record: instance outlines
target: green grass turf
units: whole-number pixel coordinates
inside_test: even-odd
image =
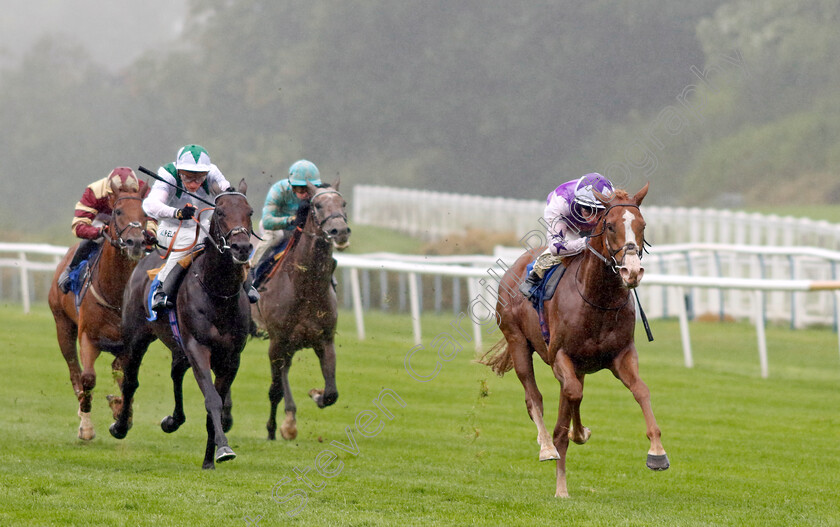
[[[106,430],[112,420],[104,396],[113,391],[108,354],[99,358],[93,415],[98,437],[86,444],[76,438],[77,408],[48,310],[40,305],[24,316],[19,305],[0,306],[0,361],[2,365],[0,433],[0,525],[249,525],[318,525],[757,525],[837,525],[839,521],[837,476],[840,471],[840,360],[836,335],[829,330],[768,329],[770,379],[760,379],[754,328],[746,324],[692,323],[695,368],[684,369],[677,322],[651,321],[656,341],[647,344],[642,327],[638,329],[641,375],[648,385],[672,468],[654,473],[644,466],[648,446],[641,412],[629,392],[606,371],[587,377],[581,415],[594,434],[586,446],[569,445],[568,468],[569,499],[554,499],[554,462],[537,462],[536,429],[526,414],[522,387],[513,373],[500,379],[476,362],[469,343],[428,382],[417,382],[405,372],[404,357],[412,347],[410,318],[401,315],[372,313],[366,317],[367,341],[357,341],[351,312],[341,312],[338,340],[338,403],[320,411],[305,393],[323,382],[312,351],[299,352],[290,377],[298,408],[299,437],[293,441],[266,441],[268,370],[265,341],[251,340],[245,349],[239,376],[233,386],[235,425],[227,437],[239,457],[210,471],[200,470],[205,437],[203,400],[190,374],[185,380],[186,424],[175,434],[165,435],[157,425],[172,407],[167,350],[156,342],[150,349],[140,373],[133,428],[125,440],[114,440]],[[430,339],[449,328],[453,316],[423,316],[424,348],[411,358],[416,373],[430,374],[437,360]],[[554,427],[559,389],[547,366],[539,363],[538,380],[544,396],[549,429]],[[325,468],[341,472],[330,479],[308,471],[315,492],[294,478],[330,451],[339,457]],[[382,399],[394,418],[389,420],[373,401],[384,388],[396,392],[406,406]],[[375,437],[363,437],[355,423],[376,412],[370,426],[383,426]],[[301,500],[281,501],[296,489],[306,492],[307,500],[295,517],[288,516]],[[354,433],[358,455],[339,450],[332,441],[348,444],[347,427]]]

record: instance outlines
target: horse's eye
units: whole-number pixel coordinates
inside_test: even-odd
[[[120,209],[118,209],[114,211],[114,212],[115,215],[119,216],[123,214],[123,211]]]
[[[610,233],[615,232],[615,228],[613,224],[607,224],[607,227]]]

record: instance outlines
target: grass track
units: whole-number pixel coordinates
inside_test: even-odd
[[[111,438],[106,427],[112,422],[103,395],[113,392],[108,355],[100,357],[93,415],[98,437],[87,445],[76,439],[76,404],[48,310],[41,305],[25,316],[18,305],[0,306],[1,401],[5,410],[0,418],[0,525],[247,525],[246,516],[266,525],[778,525],[839,525],[837,475],[840,471],[840,364],[836,335],[829,330],[792,330],[768,327],[770,379],[760,379],[754,329],[746,324],[692,324],[695,369],[683,368],[678,325],[673,321],[652,321],[656,342],[645,343],[643,330],[638,330],[641,372],[653,395],[653,405],[673,467],[657,474],[644,467],[648,444],[640,411],[629,392],[606,371],[587,377],[582,415],[594,434],[586,446],[570,445],[568,463],[569,500],[554,499],[554,463],[538,463],[535,428],[525,413],[523,389],[513,373],[501,379],[474,362],[469,344],[428,383],[417,382],[406,373],[402,360],[412,346],[410,318],[399,315],[372,314],[366,317],[368,341],[356,341],[351,313],[340,314],[338,373],[339,402],[321,411],[305,395],[310,388],[323,385],[313,352],[300,352],[291,373],[300,433],[295,442],[265,440],[269,375],[264,341],[251,341],[244,352],[242,367],[233,388],[235,425],[228,438],[239,457],[211,472],[200,470],[205,435],[203,403],[195,381],[185,380],[186,424],[173,435],[164,434],[157,424],[172,406],[167,351],[158,342],[151,347],[141,370],[133,428],[122,442]],[[329,449],[335,451],[343,464],[339,475],[325,480],[313,469],[307,474],[320,491],[307,490],[294,473],[314,466],[317,455]],[[546,366],[538,364],[538,381],[544,396],[548,423],[555,420],[559,387]],[[353,425],[365,411],[377,412],[382,428],[376,437],[363,437]],[[290,479],[276,491],[279,498],[302,488],[309,499],[294,518],[287,515],[301,500],[273,501],[271,488],[285,477]],[[449,328],[452,316],[428,316],[423,319],[426,347],[433,336]],[[384,398],[394,420],[386,420],[372,401],[385,388],[396,391],[406,407]],[[411,365],[422,375],[434,371],[435,351],[429,348],[415,354]],[[332,440],[348,443],[345,427],[353,429],[359,455],[354,456],[329,445]]]

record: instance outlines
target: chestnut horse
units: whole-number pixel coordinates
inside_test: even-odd
[[[319,360],[325,383],[324,389],[311,389],[309,394],[320,408],[332,405],[338,397],[335,379],[335,359],[334,336],[337,320],[337,305],[336,294],[331,282],[336,263],[332,256],[332,249],[345,250],[349,245],[350,229],[347,224],[346,203],[338,189],[340,180],[330,187],[317,188],[310,183],[310,207],[303,229],[296,232],[279,266],[260,288],[261,298],[252,308],[252,316],[259,327],[267,331],[270,339],[269,354],[272,380],[269,392],[270,412],[267,424],[268,438],[272,440],[276,437],[276,413],[279,402],[285,398],[285,418],[281,428],[281,436],[286,439],[293,439],[297,436],[296,419],[296,407],[289,384],[288,376],[295,351],[304,348],[312,348]]]
[[[133,396],[138,387],[138,370],[149,345],[159,338],[172,352],[171,374],[175,399],[175,409],[172,415],[163,419],[160,426],[167,432],[174,432],[185,420],[182,397],[182,383],[185,372],[191,367],[205,400],[207,440],[202,468],[215,469],[215,463],[234,459],[236,455],[229,446],[225,434],[233,423],[223,418],[223,408],[240,365],[240,355],[247,341],[250,325],[249,302],[243,289],[247,263],[252,249],[250,239],[252,232],[251,218],[253,211],[245,195],[247,186],[242,179],[237,192],[229,191],[217,193],[208,235],[204,240],[204,250],[194,257],[179,289],[173,310],[179,334],[173,332],[168,310],[149,322],[147,308],[151,282],[147,272],[160,265],[160,259],[151,255],[142,260],[133,273],[126,289],[122,326],[127,355],[122,389],[124,405],[109,430],[116,439],[124,438],[131,426]]]
[[[611,197],[599,196],[605,207],[583,253],[566,259],[566,270],[552,299],[544,303],[545,315],[550,334],[547,346],[540,328],[536,310],[518,291],[518,285],[526,277],[526,266],[534,256],[530,253],[521,256],[502,278],[496,310],[497,320],[504,336],[480,361],[501,375],[513,368],[525,389],[527,410],[537,429],[540,461],[556,460],[556,497],[568,497],[566,478],[566,455],[569,439],[581,445],[589,439],[591,431],[582,425],[580,415],[584,376],[607,368],[630,390],[642,410],[650,443],[646,465],[653,470],[666,470],[670,465],[660,439],[661,433],[651,408],[649,389],[638,375],[638,357],[634,342],[636,316],[630,290],[638,286],[644,273],[640,260],[643,247],[645,222],[639,207],[648,190],[647,184],[631,198],[624,190],[617,190]],[[544,424],[542,398],[535,381],[532,357],[534,351],[549,366],[562,386],[558,419],[551,439]]]
[[[95,430],[90,416],[92,393],[96,383],[95,362],[103,349],[115,355],[112,365],[115,381],[121,383],[124,358],[120,327],[123,291],[133,269],[144,253],[144,231],[147,218],[141,202],[150,187],[142,185],[135,177],[122,182],[117,178],[112,178],[109,200],[112,215],[104,231],[106,242],[89,268],[90,275],[77,310],[74,292],[62,293],[58,286],[58,277],[72,259],[78,244],[70,248],[57,267],[48,296],[48,302],[55,320],[59,346],[69,369],[72,386],[79,401],[78,415],[80,419],[78,438],[89,441],[95,437]],[[121,406],[122,398],[107,396],[115,416]],[[79,353],[76,347],[77,337],[79,342]]]

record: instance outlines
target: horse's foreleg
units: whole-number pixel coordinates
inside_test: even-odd
[[[173,355],[171,367],[171,378],[173,382],[173,394],[175,405],[172,414],[163,418],[160,424],[163,431],[167,433],[171,433],[177,430],[186,420],[183,408],[183,379],[186,372],[189,368],[189,363],[185,355],[179,353]]]
[[[666,470],[669,466],[669,461],[661,441],[661,431],[657,424],[650,402],[650,390],[638,375],[638,357],[636,348],[632,347],[617,357],[611,369],[613,373],[631,392],[642,410],[646,425],[646,434],[650,442],[650,448],[648,453],[646,465],[653,470]]]
[[[132,421],[133,409],[132,410],[133,397],[139,385],[138,377],[140,364],[151,341],[143,341],[135,339],[129,339],[126,346],[127,358],[124,365],[123,374],[123,378],[121,387],[123,403],[121,408],[114,422],[109,428],[111,435],[118,439],[124,438],[132,425]]]
[[[116,419],[122,408],[123,400],[121,396],[125,365],[129,358],[127,354],[123,353],[115,357],[111,364],[112,372],[112,376],[121,395],[108,394],[106,398],[112,411],[113,418]]]
[[[210,366],[210,349],[202,350],[188,350],[187,353],[193,353],[194,362],[192,366],[195,377],[204,397],[207,414],[207,426],[208,438],[207,447],[203,464],[203,469],[212,469],[214,458],[211,445],[215,443],[215,461],[220,462],[235,458],[235,454],[229,446],[221,424],[221,413],[223,400],[213,382]]]
[[[95,436],[95,431],[91,419],[92,393],[96,383],[95,362],[100,353],[99,349],[95,346],[87,334],[83,331],[80,336],[80,354],[82,370],[81,377],[82,392],[79,397],[79,409],[80,425],[78,437],[83,440],[92,440]]]
[[[536,426],[538,435],[537,440],[540,448],[539,455],[539,460],[544,461],[561,458],[548,433],[544,423],[543,402],[541,393],[538,388],[535,379],[532,354],[526,341],[520,342],[510,338],[507,350],[511,357],[517,375],[525,391],[526,401],[526,407],[529,415]]]
[[[309,392],[310,397],[315,401],[319,408],[324,408],[333,404],[337,401],[338,395],[335,380],[336,358],[333,340],[330,340],[314,347],[315,353],[319,360],[325,384],[323,390],[313,389]]]
[[[569,441],[574,438],[581,439],[584,443],[591,432],[580,424],[579,408],[582,397],[583,384],[582,382],[583,376],[577,374],[571,361],[562,351],[558,349],[552,369],[555,376],[561,384],[561,392],[557,422],[553,434],[554,443],[560,455],[557,461],[556,474],[556,490],[555,497],[568,497],[566,478],[566,459]],[[582,435],[577,436],[573,433],[571,424],[574,417],[577,422],[577,427]]]

